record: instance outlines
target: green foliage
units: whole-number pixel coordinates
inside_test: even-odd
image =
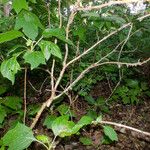
[[[1,111],[0,116],[0,124],[2,124],[4,120],[7,115],[6,110],[5,112],[5,107],[0,105],[0,113]]]
[[[61,116],[62,115],[69,115],[70,117],[74,117],[75,115],[71,109],[69,108],[71,107],[65,104],[61,104],[63,105],[59,105],[57,108],[57,109]]]
[[[100,98],[95,99],[91,96],[86,96],[85,99],[88,103],[89,104],[92,106],[93,106],[94,110],[94,112],[91,110],[90,109],[88,113],[90,116],[94,116],[91,118],[94,118],[94,120],[97,116],[98,115],[101,113],[109,113],[109,108],[105,101],[106,100],[102,97],[98,97]]]
[[[46,64],[44,56],[42,52],[38,51],[27,51],[24,55],[23,57],[26,63],[29,63],[31,66],[31,70],[38,67],[40,64]]]
[[[48,115],[45,119],[43,125],[46,126],[49,130],[50,128],[51,130],[52,126],[53,121],[58,117],[54,115]]]
[[[24,30],[22,30],[25,35],[29,38],[33,40],[35,40],[35,39],[38,35],[38,27],[42,29],[43,29],[43,26],[40,21],[38,17],[34,14],[28,11],[22,10],[18,15],[16,19],[15,29],[18,30],[22,28]]]
[[[18,114],[19,116],[18,115],[18,120],[20,120],[19,117],[20,116],[21,118],[22,114],[22,109],[21,111],[22,105],[22,99],[18,97],[12,96],[8,96],[4,98],[1,98],[0,101],[0,113],[1,111],[0,116],[0,126],[3,127],[3,126],[6,122],[8,120],[5,120],[5,116],[6,117],[10,114]]]
[[[26,148],[34,141],[35,141],[35,136],[34,138],[32,130],[28,127],[22,124],[18,123],[15,128],[8,131],[2,139],[3,143],[4,146],[8,146],[9,147],[8,150],[22,150]]]
[[[115,131],[112,127],[108,126],[103,126],[105,135],[108,136],[111,141],[118,141],[118,139],[117,135]]]
[[[107,145],[108,144],[112,144],[113,142],[108,136],[104,135],[101,141],[101,143]]]
[[[83,145],[92,145],[92,140],[90,138],[86,137],[80,137],[79,140]]]
[[[9,59],[2,62],[1,66],[0,70],[1,68],[1,72],[3,76],[9,79],[12,83],[13,84],[14,84],[15,78],[15,74],[20,70],[20,66],[16,59],[16,57],[13,57]]]
[[[23,35],[20,31],[14,30],[10,30],[12,31],[8,31],[4,33],[1,33],[0,36],[0,43],[4,43],[5,42],[10,41],[19,37],[22,37]]]
[[[58,2],[54,1],[50,3],[50,10],[45,1],[28,0],[13,0],[11,13],[7,17],[0,7],[0,69],[1,75],[11,81],[14,86],[15,82],[15,78],[17,77],[17,81],[24,79],[21,73],[22,68],[27,67],[28,70],[27,79],[33,69],[39,69],[39,66],[44,68],[41,69],[47,71],[53,76],[54,84],[59,77],[60,72],[63,77],[58,86],[56,96],[60,92],[59,90],[66,89],[68,85],[78,78],[81,72],[85,71],[86,68],[98,61],[101,62],[118,61],[118,57],[121,49],[122,52],[120,58],[120,62],[137,62],[139,58],[143,60],[148,57],[149,41],[150,21],[147,19],[141,22],[134,19],[140,15],[135,16],[130,15],[125,7],[115,6],[104,8],[94,11],[81,11],[77,13],[72,23],[72,18],[68,21],[69,15],[71,10],[69,8],[75,1],[71,0],[61,3],[61,8],[62,22],[59,20],[60,14],[58,14]],[[100,81],[110,80],[114,86],[118,81],[118,66],[111,66],[102,66],[90,72],[73,87],[72,88],[72,93],[67,91],[69,96],[73,96],[76,94],[85,99],[89,107],[87,115],[81,117],[81,119],[77,122],[76,116],[73,112],[70,105],[62,103],[63,95],[60,99],[56,100],[51,110],[47,109],[50,113],[46,117],[43,124],[46,128],[51,129],[55,137],[65,137],[74,135],[79,133],[81,128],[92,124],[97,125],[101,124],[102,118],[101,113],[108,113],[110,108],[106,104],[105,98],[102,97],[94,98],[89,94],[92,88]],[[22,99],[14,96],[8,96],[11,88],[3,78],[0,78],[0,128],[3,128],[7,124],[14,128],[9,130],[2,139],[1,149],[8,147],[8,150],[21,150],[25,149],[34,141],[41,143],[45,148],[50,149],[54,141],[49,137],[45,135],[37,135],[35,138],[31,129],[23,124],[17,123],[23,121],[23,104]],[[149,87],[141,78],[132,79],[136,73],[136,71],[133,75],[131,69],[121,66],[120,71],[124,71],[125,76],[120,85],[114,93],[111,99],[113,101],[120,100],[125,104],[131,104],[138,103],[142,96],[142,94],[150,96]],[[113,128],[108,126],[103,126],[104,133],[103,144],[109,144],[115,141],[119,141],[117,135]],[[93,45],[101,39],[128,22],[132,22],[133,27],[130,36],[129,33],[129,27],[112,36],[92,49]],[[91,47],[91,51],[77,61],[68,66],[63,75],[62,66],[65,66],[65,63],[62,64],[65,53],[65,47],[68,43],[68,57],[66,63],[83,53]],[[26,119],[32,119],[39,110],[41,105],[40,102],[33,104],[27,101],[27,114]],[[92,139],[85,137],[80,137],[79,141],[85,145],[92,145]],[[55,63],[54,74],[51,74],[52,59],[55,59]],[[38,93],[43,94],[43,88],[47,87],[45,80]],[[107,56],[117,46],[118,48],[114,53]],[[8,1],[6,0],[2,0],[0,1],[4,6]],[[34,94],[27,88],[26,93]],[[87,5],[87,1],[83,1],[83,7]],[[67,29],[69,29],[69,36],[65,34]],[[11,123],[11,116],[15,115],[14,119]],[[42,79],[43,75],[41,75],[38,81]],[[94,6],[99,2],[93,2]],[[127,42],[126,40],[128,36],[130,37]],[[30,100],[30,95],[26,98]],[[137,49],[133,53],[133,49]],[[34,74],[35,78],[38,74]],[[106,80],[106,74],[108,77]],[[21,75],[18,74],[19,71]]]
[[[43,53],[46,60],[50,60],[49,59],[51,55],[51,54],[61,59],[62,59],[62,55],[59,47],[55,44],[49,41],[45,41],[43,40],[39,43],[40,49],[41,47],[42,53]]]
[[[10,96],[9,97],[5,97],[3,103],[4,105],[12,109],[12,110],[16,110],[16,111],[20,109],[21,109],[22,105],[22,99],[18,97]]]
[[[63,41],[71,45],[73,45],[72,41],[68,39],[66,39],[65,34],[65,33],[64,29],[60,28],[56,28],[52,29],[45,29],[43,33],[43,36],[46,38],[54,37],[58,38],[58,39]]]
[[[146,83],[142,82],[140,86],[140,83],[136,80],[130,79],[126,79],[125,82],[125,84],[121,86],[119,86],[112,97],[112,100],[117,100],[121,99],[124,104],[137,104],[139,102],[140,98],[140,96],[143,94],[141,93],[146,93],[146,92],[148,89],[148,87]]]
[[[0,95],[6,92],[7,90],[8,89],[4,86],[0,85]]]
[[[12,5],[13,9],[17,12],[15,13],[19,13],[22,9],[28,10],[28,5],[26,1],[27,0],[14,0]]]
[[[69,136],[73,133],[67,131],[71,130],[72,131],[73,126],[75,126],[74,122],[70,121],[68,121],[69,117],[67,116],[61,116],[59,117],[58,117],[53,121],[52,126],[52,130],[55,136],[66,137],[64,136]]]
[[[44,135],[37,135],[36,138],[38,140],[45,144],[49,144],[51,140],[50,140],[48,136]]]
[[[58,117],[52,122],[51,127],[52,130],[55,136],[65,137],[66,136],[70,136],[77,133],[82,127],[86,125],[91,124],[92,120],[91,117],[87,116],[83,116],[76,124],[72,121],[69,121],[69,117],[68,115],[65,115]]]

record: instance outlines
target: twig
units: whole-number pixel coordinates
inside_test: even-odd
[[[45,81],[46,82],[48,78],[47,76],[42,83],[40,87],[39,92],[42,93],[42,89],[44,85]]]
[[[105,74],[109,88],[111,93],[112,93],[113,90],[110,83],[110,80],[107,73],[105,71]]]
[[[51,25],[50,18],[50,2],[48,2],[47,5],[48,19],[48,26],[50,29],[50,23]]]
[[[53,63],[51,69],[51,75],[50,73],[51,77],[51,96],[47,101],[47,108],[50,104],[51,106],[52,100],[55,96],[56,90],[54,87],[54,75],[53,77],[54,73],[55,61],[55,59],[53,59]]]
[[[30,81],[28,81],[28,82],[34,91],[40,93],[40,91],[36,89]]]
[[[96,67],[109,64],[112,65],[116,65],[120,66],[125,65],[128,67],[133,67],[140,66],[144,64],[145,64],[150,61],[150,58],[148,58],[148,59],[142,62],[131,63],[121,62],[114,62],[116,61],[112,62],[114,61],[110,62],[104,62],[99,64],[95,64],[97,63],[91,65],[82,72],[69,86],[59,95],[54,98],[54,100],[58,98],[68,91],[68,90],[72,89],[72,88],[79,80],[83,78],[86,73],[87,73],[92,69]]]
[[[124,42],[122,46],[121,47],[120,51],[118,55],[118,62],[120,60],[121,54],[125,45],[129,39],[130,37],[133,26],[131,23],[130,27],[131,26],[128,33],[127,37]]]
[[[62,20],[61,7],[61,0],[58,0],[58,9],[59,21],[60,21],[59,24],[59,28],[63,27],[62,26]]]
[[[64,59],[63,63],[63,67],[57,80],[55,86],[55,88],[56,90],[61,80],[66,69],[66,63],[68,55],[68,44],[65,44],[65,48],[66,50]],[[68,39],[70,26],[71,25],[76,14],[76,12],[72,11],[70,16],[69,17],[68,23],[66,29],[66,39]]]
[[[122,79],[123,74],[122,76],[123,72],[122,74],[119,68],[119,80],[114,88],[109,96],[105,101],[107,105],[109,105],[108,102],[111,97],[114,93],[120,84],[120,83]]]
[[[33,121],[30,127],[32,130],[34,128],[42,113],[46,107],[47,105],[47,101],[43,103],[41,107]]]
[[[97,42],[88,49],[85,51],[80,55],[76,57],[66,64],[66,68],[67,67],[74,62],[78,60],[82,57],[89,53],[89,52],[101,43],[113,35],[117,33],[130,25],[131,25],[131,23],[127,23],[129,24],[126,24],[122,26],[118,29],[112,32]]]
[[[78,12],[79,11],[88,11],[95,10],[99,10],[105,7],[108,7],[109,5],[109,7],[113,5],[129,4],[130,3],[137,2],[140,0],[127,0],[123,1],[119,0],[117,1],[111,1],[107,3],[96,6],[90,6],[80,7],[76,8]],[[144,0],[147,1],[149,0]]]
[[[47,76],[42,83],[38,91],[37,89],[36,89],[30,81],[28,81],[28,82],[35,92],[41,93],[42,91],[42,87],[43,89],[44,84],[48,78]],[[46,70],[46,72],[47,72],[47,71]]]
[[[24,113],[23,122],[25,125],[26,120],[27,106],[27,101],[26,96],[27,98],[26,93],[27,87],[26,89],[27,81],[27,68],[25,66],[24,79]]]
[[[54,71],[55,63],[55,59],[53,59],[53,61],[51,69],[51,90],[54,91]]]
[[[113,125],[119,127],[124,128],[137,132],[145,135],[150,136],[150,133],[148,132],[143,131],[132,127],[121,124],[113,122],[105,121],[100,121],[101,124],[106,124]]]

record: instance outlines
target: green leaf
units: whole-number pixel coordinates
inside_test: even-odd
[[[92,124],[90,123],[94,120],[89,116],[83,116],[78,122],[77,124],[80,125],[84,126],[85,125]]]
[[[28,107],[28,111],[27,109],[28,112],[29,117],[30,116],[34,116],[40,109],[40,105],[38,104],[30,104]]]
[[[17,13],[18,13],[23,9],[29,10],[28,9],[28,5],[26,1],[27,0],[13,0],[12,6],[13,8],[16,12]]]
[[[122,96],[122,100],[124,104],[129,104],[130,102],[130,98],[128,96],[124,96],[123,98]]]
[[[80,26],[73,32],[74,36],[78,36],[80,40],[85,41],[86,39],[86,33],[85,35],[86,30],[85,27]]]
[[[139,84],[137,80],[129,79],[127,79],[126,82],[127,82],[127,86],[132,87],[130,88],[134,88],[140,85],[137,84]]]
[[[36,0],[28,0],[33,3],[37,3]]]
[[[99,123],[102,121],[102,117],[101,114],[98,118],[97,116],[96,122]]]
[[[21,69],[19,64],[16,59],[16,57],[13,57],[7,60],[4,60],[1,65],[1,68],[0,69],[3,76],[4,77],[8,78],[12,83],[13,84],[14,84],[15,78],[15,74]]]
[[[5,42],[10,41],[19,37],[22,37],[23,35],[20,31],[14,30],[10,30],[12,31],[8,31],[4,33],[1,33],[0,36],[0,43],[1,43]]]
[[[3,104],[8,107],[14,110],[16,110],[21,109],[22,105],[22,99],[18,97],[12,96],[7,96],[9,97],[5,97],[4,100]]]
[[[36,15],[30,12],[24,10],[20,12],[16,19],[15,29],[19,30],[19,29],[23,28],[23,31],[25,35],[29,38],[33,40],[35,40],[36,36],[37,38],[38,32],[38,27],[42,29],[44,28],[39,19]]]
[[[85,98],[87,99],[85,99],[89,104],[94,105],[95,105],[96,102],[95,101],[93,97],[91,96],[86,96]]]
[[[48,29],[45,29],[43,33],[43,36],[46,38],[53,37],[53,36],[69,44],[70,45],[74,45],[72,41],[68,39],[66,39],[65,33],[64,29],[60,28],[50,29],[52,28]]]
[[[5,150],[5,146],[1,146],[0,149],[1,150]]]
[[[4,106],[1,106],[0,104],[0,124],[2,124],[4,120],[5,117],[7,116]]]
[[[70,110],[69,106],[68,106],[64,104],[63,104],[59,106],[58,105],[57,109],[61,115],[65,115],[69,113],[67,112],[70,112]]]
[[[92,145],[93,144],[91,138],[85,137],[80,137],[79,141],[84,145]]]
[[[33,141],[36,141],[35,136],[34,138],[33,133],[31,129],[23,124],[18,123],[15,128],[12,129],[7,132],[2,139],[3,140],[3,144],[4,146],[8,146],[9,147],[8,150],[23,150],[27,148]]]
[[[74,126],[75,125],[74,122],[70,121],[67,120],[69,119],[67,115],[63,116],[61,116],[55,119],[52,124],[52,130],[55,136],[58,136],[63,137],[72,135],[71,131],[70,133],[71,130]]]
[[[6,92],[7,89],[5,85],[0,85],[0,95]]]
[[[26,63],[29,63],[31,66],[31,70],[38,67],[40,64],[46,64],[44,56],[42,52],[38,51],[27,51],[24,55],[23,57]]]
[[[71,135],[77,133],[83,126],[91,124],[93,119],[91,117],[87,116],[83,116],[78,122],[79,123],[75,124],[75,126],[70,130],[68,130],[68,133],[70,132],[70,136]],[[69,134],[68,134],[68,135],[69,135]]]
[[[89,112],[88,110],[87,115],[91,117],[92,119],[96,119],[97,117],[97,112],[93,109],[89,109]]]
[[[44,135],[38,135],[36,136],[37,140],[41,141],[41,142],[46,144],[50,143],[50,140],[48,136]]]
[[[103,126],[105,135],[109,137],[112,141],[118,141],[117,133],[115,131],[112,127],[108,126]]]
[[[48,41],[46,41],[42,40],[39,44],[40,48],[41,48],[42,52],[43,53],[46,60],[48,60],[50,58],[51,54],[61,59],[62,59],[62,57],[60,49],[57,45],[52,42]]]
[[[51,42],[50,44],[51,48],[51,54],[61,59],[62,59],[62,57],[60,49],[57,45]]]
[[[50,115],[46,117],[43,124],[45,126],[49,129],[53,128],[52,127],[52,124],[53,122],[57,117],[53,115]]]
[[[55,29],[48,28],[50,29],[45,29],[43,33],[43,36],[47,38],[54,36],[55,37],[64,37],[65,39],[65,30],[62,28],[53,28]]]
[[[110,144],[114,142],[107,136],[105,134],[101,140],[101,143],[107,145],[105,144]]]
[[[141,85],[142,90],[146,91],[147,90],[149,89],[148,84],[144,82],[142,82]]]

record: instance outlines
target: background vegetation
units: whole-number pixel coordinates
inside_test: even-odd
[[[40,149],[56,149],[61,140],[68,141],[70,136],[78,137],[79,141],[84,145],[91,145],[96,149],[102,144],[108,144],[115,143],[119,140],[116,132],[112,126],[130,130],[137,133],[139,138],[149,139],[150,133],[128,126],[103,119],[106,113],[109,117],[112,108],[115,110],[118,105],[129,106],[142,105],[142,103],[150,97],[149,84],[149,75],[150,47],[149,36],[150,32],[149,5],[149,1],[135,0],[109,1],[104,0],[100,1],[69,0],[65,1],[41,0],[15,0],[11,1],[5,0],[1,0],[0,3],[0,96],[0,126],[1,130],[0,134],[1,138],[0,142],[1,150],[10,149],[8,150],[38,149],[34,143],[38,143],[43,147]],[[102,130],[102,138],[97,137],[99,143],[95,146],[90,136],[84,136],[83,129],[90,133],[91,128],[94,130]]]

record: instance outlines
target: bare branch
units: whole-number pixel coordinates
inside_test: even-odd
[[[65,48],[66,50],[64,59],[63,63],[63,67],[57,80],[55,86],[55,88],[56,90],[61,80],[66,69],[66,63],[68,56],[68,44],[65,44]],[[68,39],[70,26],[71,25],[76,14],[76,12],[72,11],[70,16],[69,17],[68,23],[66,29],[66,39]]]
[[[127,37],[124,42],[122,46],[121,45],[121,49],[118,55],[118,62],[120,60],[121,54],[125,45],[129,39],[130,37],[133,26],[131,23],[130,27]]]
[[[96,6],[92,6],[80,7],[77,8],[77,11],[88,11],[95,10],[99,10],[103,8],[112,6],[113,5],[130,4],[129,3],[137,2],[140,0],[125,0],[123,1],[120,0],[116,1],[110,1],[107,3]],[[144,0],[147,1],[149,0]]]
[[[122,26],[118,29],[112,32],[97,42],[88,49],[85,51],[80,55],[76,57],[66,64],[66,68],[67,67],[74,62],[78,60],[82,57],[89,53],[89,52],[101,43],[113,35],[117,33],[127,27],[131,25],[131,23],[127,23],[129,24],[126,24]]]
[[[51,69],[51,90],[54,91],[54,73],[55,63],[55,59],[53,59],[53,61]]]
[[[105,121],[100,121],[101,124],[107,124],[119,127],[131,130],[145,135],[150,136],[150,133],[148,132],[143,131],[129,126],[117,123],[113,122]]]
[[[27,69],[25,66],[24,79],[24,97],[23,95],[24,103],[24,114],[23,121],[25,125],[26,120],[27,106],[27,92],[26,94],[27,90]]]
[[[96,63],[95,63],[91,65],[82,72],[69,86],[59,95],[54,98],[55,99],[59,98],[61,96],[69,90],[72,89],[72,88],[77,82],[83,78],[86,73],[87,73],[92,69],[96,67],[109,64],[110,65],[116,65],[120,66],[124,65],[128,67],[133,67],[140,66],[149,62],[150,60],[150,58],[148,58],[148,59],[142,62],[131,63],[121,62],[114,62],[116,61],[112,62],[114,61],[110,62]]]

